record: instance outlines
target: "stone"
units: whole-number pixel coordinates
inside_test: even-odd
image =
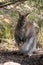
[[[6,62],[2,65],[21,65],[21,64],[14,62]]]

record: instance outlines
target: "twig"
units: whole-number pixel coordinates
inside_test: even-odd
[[[12,4],[15,4],[17,5],[22,2],[17,2],[19,1],[15,2],[12,2],[6,3],[2,5],[0,5],[0,8],[2,8]]]

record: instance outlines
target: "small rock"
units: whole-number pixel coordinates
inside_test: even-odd
[[[21,64],[14,62],[6,62],[2,65],[21,65]]]

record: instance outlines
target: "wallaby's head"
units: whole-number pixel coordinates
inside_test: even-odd
[[[24,22],[27,22],[27,19],[26,18],[29,13],[23,14],[21,12],[17,11],[17,12],[19,16],[19,17],[16,27],[16,31],[18,29],[19,31],[24,24]]]
[[[24,19],[30,14],[29,12],[25,14],[26,13],[23,14],[18,11],[19,19],[25,20]]]

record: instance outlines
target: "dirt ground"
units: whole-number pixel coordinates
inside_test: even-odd
[[[5,53],[1,52],[3,53],[0,52],[0,63],[2,64],[6,62],[11,61],[19,63],[22,65],[43,65],[43,55],[34,57],[33,56],[29,57],[28,55],[25,55],[14,52],[3,52]]]

